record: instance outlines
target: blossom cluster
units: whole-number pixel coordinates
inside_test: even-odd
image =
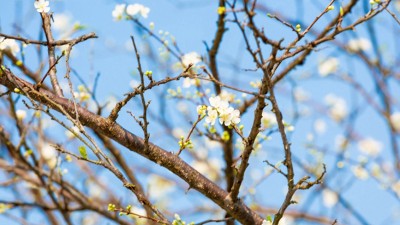
[[[336,72],[338,69],[339,65],[339,61],[337,58],[331,57],[332,58],[328,58],[320,62],[318,67],[318,71],[320,75],[320,76],[325,77]]]
[[[330,94],[325,97],[325,101],[329,109],[328,110],[329,115],[334,121],[339,122],[340,122],[345,119],[345,118],[348,114],[347,106],[346,102],[343,98],[337,97],[337,96],[333,94]]]
[[[186,54],[181,57],[182,64],[186,67],[190,66],[189,65],[189,64],[193,64],[193,66],[194,66],[201,62],[201,56],[196,52],[191,52]]]
[[[147,18],[150,11],[150,9],[149,8],[137,3],[135,4],[128,4],[130,5],[122,4],[117,4],[112,12],[112,17],[113,15],[114,20],[118,21],[122,19],[125,16],[136,17],[140,16],[144,18]]]
[[[85,86],[81,85],[79,85],[78,88],[79,92],[74,92],[74,97],[79,100],[79,101],[84,102],[90,99],[91,97],[90,93],[89,92],[86,88]]]
[[[199,115],[204,116],[206,116],[205,120],[207,124],[215,125],[216,118],[217,119],[218,119],[220,123],[226,126],[230,126],[238,124],[240,121],[240,114],[239,110],[235,109],[229,105],[228,101],[223,100],[218,96],[215,97],[211,97],[209,98],[210,106],[201,105],[197,107],[197,111]]]
[[[34,2],[34,6],[37,11],[37,12],[42,13],[42,12],[46,13],[50,11],[49,2],[50,1],[42,0],[38,0]]]

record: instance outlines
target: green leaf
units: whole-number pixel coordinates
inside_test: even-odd
[[[86,147],[84,146],[80,146],[79,148],[79,152],[81,156],[85,159],[87,159],[88,155],[87,154]]]

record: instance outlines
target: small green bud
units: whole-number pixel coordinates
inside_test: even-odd
[[[79,148],[79,152],[82,158],[87,159],[88,157],[87,153],[86,148],[85,146],[80,146]]]
[[[148,69],[145,73],[145,77],[146,76],[150,78],[152,77],[152,74],[153,72],[149,70]]]
[[[226,142],[230,139],[230,136],[228,132],[226,131],[224,131],[222,135],[221,139]]]
[[[108,205],[108,211],[115,211],[116,207],[114,204],[110,203]]]
[[[20,67],[20,66],[24,65],[23,64],[21,60],[17,60],[19,61],[16,61],[15,65]]]
[[[301,32],[301,25],[299,24],[297,24],[296,27],[295,27],[297,32]]]

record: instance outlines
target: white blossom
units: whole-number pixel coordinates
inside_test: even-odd
[[[218,117],[218,113],[217,110],[209,106],[207,109],[207,115],[208,115],[205,119],[206,123],[208,123],[212,125],[215,125],[215,122]]]
[[[148,188],[149,186],[148,194],[153,198],[158,199],[162,197],[165,197],[168,193],[172,192],[175,188],[175,183],[163,177],[153,174],[149,176],[148,181]]]
[[[16,110],[16,116],[18,120],[24,120],[26,118],[27,112],[24,110]]]
[[[348,138],[347,140],[346,137],[342,135],[337,135],[335,139],[335,147],[339,149],[340,150],[344,150],[347,146],[348,142]]]
[[[352,171],[356,178],[361,179],[359,180],[364,180],[368,179],[369,175],[365,168],[364,168],[361,166],[354,166],[353,168],[352,166]]]
[[[263,220],[262,225],[272,225],[271,221]]]
[[[66,135],[68,139],[72,139],[76,137],[75,134],[68,130],[65,131],[65,135]],[[72,131],[79,135],[80,133],[80,131],[78,127],[74,126],[70,129],[72,129]]]
[[[348,114],[346,101],[343,99],[332,94],[330,94],[325,97],[325,101],[329,108],[329,114],[331,118],[337,122],[341,122],[347,115]]]
[[[321,119],[317,119],[314,123],[314,127],[315,131],[319,134],[321,134],[325,133],[326,129],[326,125],[325,121]]]
[[[328,189],[324,189],[322,192],[323,201],[324,205],[328,208],[330,208],[335,205],[338,201],[338,194],[335,192]]]
[[[193,64],[193,66],[197,66],[195,65],[201,62],[201,56],[196,52],[191,52],[189,53],[188,53],[182,56],[181,60],[184,66],[187,67],[190,65],[188,64]]]
[[[178,139],[186,134],[184,130],[180,128],[174,128],[172,131],[172,135],[176,138]]]
[[[396,130],[394,131],[400,132],[400,112],[397,112],[393,113],[390,117],[390,123],[391,121],[393,128]]]
[[[382,143],[372,138],[366,138],[358,142],[358,147],[360,150],[362,152],[367,155],[372,156],[377,156],[380,152],[382,149]]]
[[[236,124],[240,122],[240,114],[239,110],[234,110],[233,107],[229,107],[229,108],[224,109],[220,111],[220,113],[219,120],[220,124],[224,124],[225,126],[229,126],[232,124]]]
[[[38,0],[34,2],[34,7],[36,8],[37,12],[42,13],[42,12],[46,13],[50,11],[49,2],[50,1],[42,0]]]
[[[220,94],[219,95],[221,100],[229,102],[233,102],[235,99],[235,95],[226,91],[227,90],[222,90]]]
[[[3,37],[0,37],[0,50],[10,50],[10,52],[14,55],[16,55],[20,50],[20,48],[16,41],[12,39],[7,39]]]
[[[391,188],[396,194],[400,199],[400,181],[398,181],[392,185]]]
[[[62,14],[54,14],[53,17],[54,22],[52,27],[56,30],[61,31],[59,32],[64,32],[71,28],[72,24],[71,23],[71,18],[69,15],[61,13]]]
[[[128,5],[126,9],[126,13],[130,16],[134,17],[138,15],[142,16],[143,18],[147,18],[150,11],[150,9],[149,8],[137,3],[136,4],[132,4]]]
[[[296,101],[300,102],[307,101],[309,99],[309,95],[303,88],[299,88],[299,87],[294,89],[294,97],[296,100]]]
[[[366,51],[370,49],[371,48],[371,44],[369,40],[364,38],[361,38],[357,39],[353,39],[349,41],[348,45],[348,49],[352,52]]]
[[[263,112],[262,115],[261,124],[262,122],[262,126],[265,130],[266,129],[270,128],[277,124],[276,115],[271,112]]]
[[[207,116],[205,122],[214,125],[215,121],[218,117],[219,119],[220,124],[224,124],[226,126],[234,125],[239,123],[240,121],[240,114],[239,110],[236,110],[232,107],[230,107],[228,101],[225,101],[220,98],[220,96],[215,96],[217,97],[211,97],[209,98],[210,106],[207,107]]]
[[[191,165],[198,171],[210,179],[214,181],[218,178],[219,174],[219,171],[221,171],[222,163],[219,159],[215,158],[212,158],[207,161],[194,161]]]
[[[210,97],[209,100],[211,106],[215,108],[220,112],[220,111],[225,109],[228,108],[229,104],[227,101],[224,101],[218,96],[214,97]]]
[[[195,78],[196,79],[188,78],[188,77],[183,80],[183,84],[182,87],[185,88],[190,88],[192,86],[200,86],[200,80]]]
[[[57,164],[57,153],[55,149],[51,146],[47,144],[41,148],[41,151],[40,151],[43,158],[46,162],[47,164],[50,168],[54,168]]]
[[[112,15],[115,21],[118,21],[122,19],[125,12],[126,4],[117,4],[112,12]]]
[[[338,68],[339,64],[339,60],[337,58],[331,57],[333,58],[329,58],[321,62],[318,67],[319,74],[323,77],[327,76],[328,75],[336,72]]]

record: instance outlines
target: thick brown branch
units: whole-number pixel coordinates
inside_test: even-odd
[[[261,224],[263,220],[262,218],[240,201],[234,202],[227,197],[228,193],[215,184],[174,154],[159,147],[149,142],[149,148],[145,148],[144,140],[121,127],[120,125],[108,119],[95,114],[79,106],[77,109],[81,123],[86,126],[114,140],[118,143],[169,170],[181,178],[189,184],[191,188],[195,189],[213,201],[228,212],[233,217],[240,222],[244,224]],[[0,78],[0,83],[9,89],[20,88],[31,98],[57,111],[62,112],[61,108],[73,117],[75,113],[74,105],[67,99],[55,95],[51,92],[45,90],[35,91],[33,85],[15,76],[8,70],[3,70],[4,74]]]

